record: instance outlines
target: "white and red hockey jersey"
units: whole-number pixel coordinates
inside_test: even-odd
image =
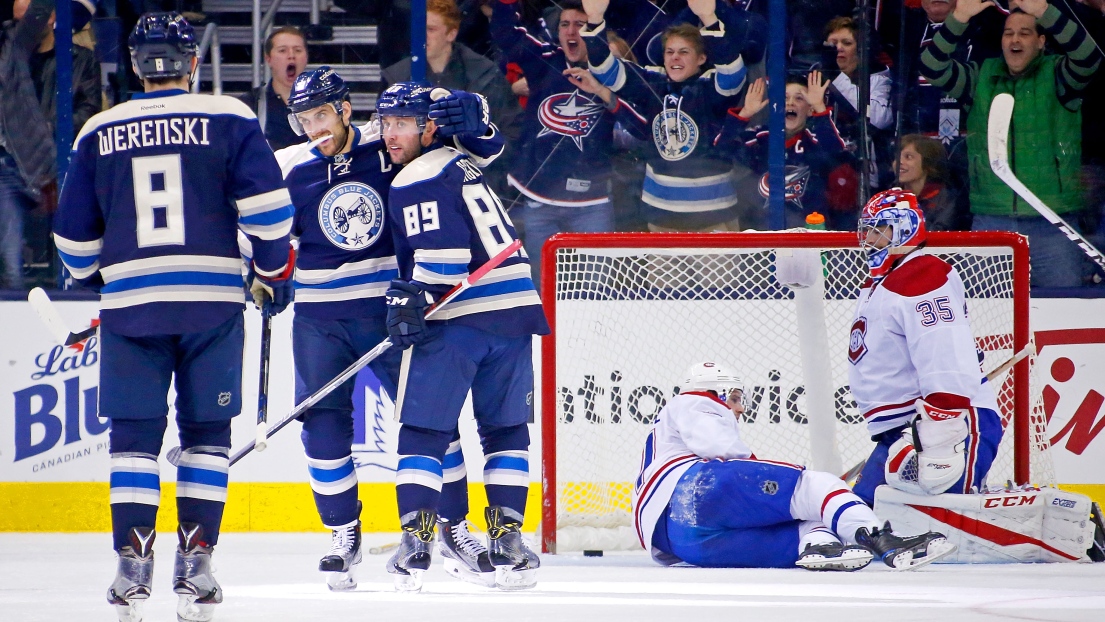
[[[660,412],[646,440],[639,477],[635,483],[632,501],[636,531],[643,547],[655,556],[661,553],[652,549],[652,537],[658,520],[662,516],[681,477],[695,462],[705,459],[741,459],[753,457],[751,451],[741,438],[737,418],[726,404],[709,392],[687,392],[671,398]]]
[[[849,382],[852,394],[872,436],[909,424],[915,415],[914,403],[919,397],[942,409],[987,408],[998,412],[995,396],[983,377],[967,313],[963,281],[953,266],[935,256],[914,252],[880,281],[865,283],[861,292],[850,333],[849,348]]]

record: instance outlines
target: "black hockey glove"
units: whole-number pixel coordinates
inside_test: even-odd
[[[483,95],[458,90],[454,90],[448,95],[434,101],[430,106],[428,116],[433,119],[443,137],[460,136],[458,135],[485,136],[490,124],[489,106]]]
[[[424,342],[432,336],[428,329],[425,318],[426,309],[431,302],[431,296],[416,284],[401,280],[392,280],[386,293],[387,313],[386,324],[391,341],[396,347],[403,349]]]
[[[248,278],[249,290],[255,303],[260,309],[266,302],[271,301],[271,314],[276,315],[285,310],[294,299],[294,285],[292,277],[295,263],[295,252],[293,248],[289,253],[289,257],[285,269],[280,275],[272,276],[264,276],[257,273],[251,261]]]

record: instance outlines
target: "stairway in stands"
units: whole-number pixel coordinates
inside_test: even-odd
[[[376,96],[380,89],[380,70],[377,46],[377,27],[368,18],[351,15],[327,0],[320,0],[320,25],[332,28],[332,38],[325,40],[308,40],[308,69],[330,64],[350,85],[353,116],[356,121],[366,121],[375,107]],[[202,0],[207,22],[217,22],[222,52],[222,78],[224,95],[237,96],[251,89],[252,15],[252,0]],[[303,27],[310,25],[311,0],[282,0],[272,28],[288,25]],[[201,69],[201,92],[212,93],[210,58],[209,53]],[[261,0],[262,15],[268,10],[273,0]],[[266,66],[262,59],[262,83]],[[268,34],[262,33],[262,42]]]

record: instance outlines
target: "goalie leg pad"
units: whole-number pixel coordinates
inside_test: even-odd
[[[880,518],[890,521],[897,532],[906,533],[940,532],[946,534],[948,542],[958,546],[958,551],[942,561],[946,563],[1000,563],[1081,561],[1085,559],[1093,537],[1094,526],[1090,518],[1091,500],[1086,496],[1051,488],[1029,489],[1025,491],[973,494],[912,495],[883,485],[876,492],[875,512]]]

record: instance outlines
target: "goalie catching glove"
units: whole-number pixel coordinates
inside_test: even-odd
[[[486,134],[490,125],[490,115],[487,100],[480,94],[457,90],[451,92],[442,88],[437,88],[430,94],[433,101],[429,108],[428,118],[433,119],[443,137],[470,135],[479,137]]]
[[[249,291],[258,308],[262,308],[267,300],[271,301],[271,311],[272,315],[280,314],[294,299],[294,284],[291,277],[294,271],[295,263],[295,249],[290,249],[287,263],[280,273],[273,275],[267,275],[257,270],[256,266],[251,262],[249,268]]]
[[[397,347],[403,349],[423,342],[431,337],[425,319],[426,308],[433,302],[430,294],[414,283],[401,280],[392,280],[386,293],[387,315],[386,324],[391,341]]]

